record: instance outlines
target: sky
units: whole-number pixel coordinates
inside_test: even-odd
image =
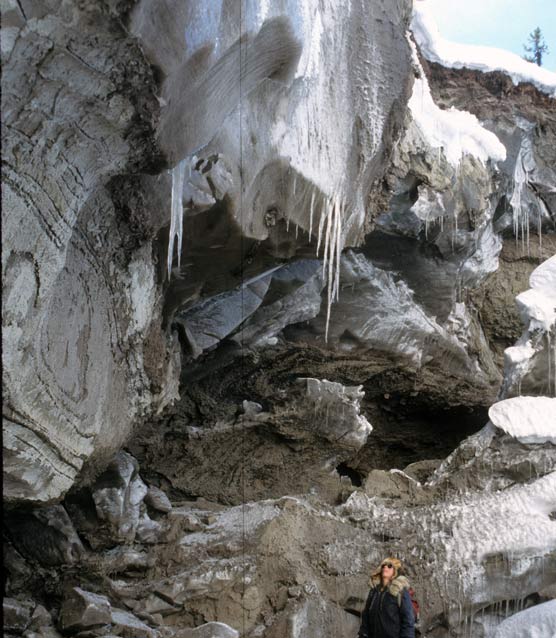
[[[543,67],[556,72],[556,0],[426,0],[428,5],[432,8],[440,33],[445,39],[460,43],[492,46],[511,51],[520,55],[524,55],[523,44],[527,42],[529,33],[539,25],[550,53],[543,58]]]

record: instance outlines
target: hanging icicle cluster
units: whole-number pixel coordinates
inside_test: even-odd
[[[318,257],[325,224],[323,264],[323,277],[327,285],[327,309],[325,333],[325,341],[328,341],[328,332],[332,302],[339,300],[340,260],[343,240],[342,233],[342,220],[343,206],[340,198],[336,195],[330,199],[326,199],[322,210],[319,225],[317,247],[316,253]]]
[[[175,241],[177,237],[177,246],[178,268],[181,266],[181,255],[183,236],[183,207],[182,200],[184,184],[184,176],[186,161],[184,158],[171,170],[172,180],[171,207],[171,221],[168,244],[167,268],[168,274],[170,280],[172,267]]]
[[[319,221],[316,254],[318,258],[323,245],[323,279],[327,287],[327,308],[325,334],[325,341],[329,340],[328,335],[332,302],[339,300],[340,266],[340,261],[344,238],[343,237],[342,220],[346,209],[341,194],[337,194],[330,197],[323,197]],[[309,210],[309,238],[312,239],[314,217],[317,204],[317,190],[313,188],[311,194]],[[295,197],[298,176],[294,176],[292,192]],[[289,230],[289,215],[286,221],[286,230]],[[296,224],[296,239],[298,232],[298,228]]]
[[[514,172],[514,186],[510,204],[512,206],[513,218],[513,229],[516,242],[518,242],[521,234],[522,247],[527,246],[527,252],[529,252],[529,213],[528,206],[523,204],[522,198],[523,192],[528,183],[528,175],[523,163],[522,150],[520,150],[516,162]]]

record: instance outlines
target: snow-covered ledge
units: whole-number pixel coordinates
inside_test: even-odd
[[[548,442],[556,444],[556,398],[520,396],[498,402],[489,408],[489,418],[493,425],[525,444],[538,444]]]
[[[500,71],[508,74],[514,83],[529,82],[548,95],[556,98],[556,74],[525,60],[518,55],[504,50],[492,47],[456,43],[445,39],[441,35],[435,22],[431,5],[427,0],[414,0],[413,17],[411,27],[414,37],[422,53],[426,59],[450,68],[465,68],[478,70],[484,72]]]

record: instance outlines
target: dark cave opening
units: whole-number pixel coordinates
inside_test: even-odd
[[[336,468],[336,470],[340,476],[347,476],[351,481],[352,485],[356,487],[360,487],[363,482],[363,478],[361,474],[356,470],[349,466],[346,462],[341,462]]]
[[[416,462],[445,459],[466,438],[478,432],[488,421],[488,408],[484,406],[461,406],[412,405],[408,399],[402,396],[386,395],[388,398],[364,404],[363,410],[373,427],[366,444],[349,463],[351,469],[361,475],[365,475],[372,469],[403,469]]]

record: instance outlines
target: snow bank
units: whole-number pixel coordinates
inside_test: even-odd
[[[550,291],[554,294],[556,294],[556,254],[541,264],[531,273],[529,281],[531,288]]]
[[[547,349],[547,376],[549,388],[556,394],[556,344],[554,338],[554,332],[556,325],[556,255],[541,264],[531,273],[529,281],[531,288],[516,297],[516,303],[523,321],[528,327],[516,345],[505,350],[505,390],[518,383],[533,370],[535,356],[545,348]]]
[[[516,297],[516,301],[521,314],[528,320],[533,323],[533,328],[537,328],[549,332],[554,326],[556,322],[556,255],[541,264],[531,273],[529,281],[531,288]]]
[[[435,22],[431,8],[425,0],[415,0],[411,28],[416,41],[423,55],[429,60],[451,68],[465,68],[474,69],[485,72],[496,71],[501,71],[509,75],[515,84],[522,82],[531,82],[540,90],[556,98],[556,74],[523,59],[519,55],[500,49],[484,46],[461,44],[448,41],[442,37]]]
[[[507,619],[500,624],[496,631],[495,638],[554,638],[556,635],[556,599],[551,601],[532,607],[516,614]]]
[[[549,442],[556,444],[556,398],[522,396],[504,400],[492,405],[489,410],[490,421],[496,426],[511,436],[517,438],[521,443],[531,444]]]
[[[488,159],[504,161],[506,157],[506,149],[495,134],[483,128],[477,118],[471,113],[453,108],[445,110],[441,109],[434,103],[426,76],[419,62],[413,42],[409,41],[413,51],[413,61],[420,71],[420,77],[416,78],[413,88],[413,92],[408,105],[414,121],[431,147],[442,149],[447,159],[454,167],[458,165],[463,155],[468,154],[476,156],[484,165]]]

